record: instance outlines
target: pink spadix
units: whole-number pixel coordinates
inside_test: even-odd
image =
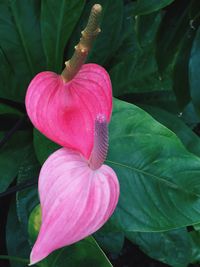
[[[64,246],[72,244],[84,238],[98,230],[108,219],[112,214],[117,204],[119,195],[119,184],[115,172],[108,166],[103,164],[107,153],[108,143],[108,133],[107,124],[105,116],[98,115],[95,124],[95,128],[94,147],[89,160],[85,159],[80,153],[71,149],[62,148],[52,154],[45,162],[41,170],[39,178],[39,191],[42,213],[42,223],[38,237],[31,253],[31,264],[36,263],[49,255],[53,251]]]

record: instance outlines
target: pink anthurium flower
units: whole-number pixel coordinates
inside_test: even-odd
[[[94,139],[93,138],[95,117],[100,113],[105,115],[107,123],[110,121],[112,109],[112,88],[109,76],[105,69],[96,64],[84,64],[80,69],[73,79],[67,82],[63,80],[62,76],[50,71],[40,73],[32,80],[28,88],[25,101],[28,115],[35,127],[50,139],[62,146],[77,150],[87,159],[89,159],[93,146]]]
[[[50,71],[39,73],[31,82],[27,91],[25,102],[28,115],[35,127],[50,139],[64,147],[71,148],[77,150],[87,159],[89,159],[93,146],[93,142],[94,124],[96,117],[99,113],[104,114],[108,123],[110,120],[112,109],[112,89],[109,76],[105,69],[96,64],[84,64],[88,54],[96,37],[100,32],[99,24],[102,11],[101,5],[96,4],[92,7],[86,28],[81,32],[82,36],[79,42],[76,46],[72,58],[65,63],[66,66],[60,75]]]
[[[108,219],[112,214],[117,204],[119,195],[119,185],[117,177],[114,171],[108,166],[103,164],[107,153],[108,145],[108,131],[107,127],[106,116],[98,115],[95,121],[95,130],[94,145],[89,161],[78,152],[74,150],[66,148],[62,148],[53,153],[45,162],[41,170],[39,178],[39,192],[42,214],[42,222],[39,234],[31,253],[31,265],[41,260],[49,255],[53,251],[64,246],[72,244],[82,239],[98,230]]]

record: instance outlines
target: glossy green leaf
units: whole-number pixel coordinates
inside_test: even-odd
[[[192,245],[189,234],[185,228],[166,232],[156,233],[147,233],[127,232],[126,234],[127,238],[131,240],[132,242],[137,244],[147,255],[155,259],[174,267],[187,267],[190,262],[191,256],[191,245]]]
[[[136,34],[134,29],[135,27],[135,18],[132,16],[134,5],[132,2],[130,2],[124,6],[123,16],[123,20],[121,29],[120,34],[120,39],[118,43],[118,47],[115,54],[113,54],[112,59],[108,67],[110,71],[110,69],[111,69],[129,55],[132,55],[132,53],[138,51],[139,48],[137,39]]]
[[[27,239],[28,239],[28,222],[29,216],[34,207],[39,203],[38,194],[38,190],[37,183],[39,175],[40,166],[37,160],[35,155],[33,146],[30,146],[27,154],[25,159],[21,162],[18,172],[17,183],[19,185],[24,183],[28,183],[35,182],[35,184],[23,190],[17,192],[16,196],[17,212],[18,218],[20,222],[23,232]]]
[[[158,68],[155,55],[155,44],[156,34],[161,21],[161,13],[154,13],[146,16],[137,17],[133,23],[132,27],[131,38],[130,40],[131,42],[130,46],[134,46],[136,48],[134,50],[130,50],[129,47],[122,47],[122,50],[127,49],[128,50],[121,53],[121,59],[118,55],[118,61],[113,66],[110,71],[111,78],[113,87],[113,91],[115,96],[119,96],[130,93],[136,93],[157,91],[168,90],[171,88],[171,80],[166,73],[161,76],[158,71]]]
[[[191,48],[193,39],[195,34],[194,30],[189,31],[191,32],[187,32],[183,39],[180,49],[176,57],[175,65],[173,75],[173,80],[174,82],[173,87],[176,97],[180,112],[181,111],[183,111],[184,107],[189,103],[191,98],[190,95],[189,81],[189,77],[188,72],[189,74],[189,68],[188,64],[190,56]]]
[[[139,16],[135,18],[135,30],[138,41],[139,44],[141,48],[152,46],[154,45],[154,43],[162,18],[162,13],[160,12],[154,12],[154,13],[146,15]]]
[[[190,102],[185,108],[182,114],[182,116],[185,122],[189,127],[193,129],[200,121],[200,119],[196,111],[192,102],[190,100]]]
[[[148,14],[163,8],[163,7],[167,6],[173,2],[175,0],[161,0],[163,1],[157,0],[137,0],[136,7],[135,5],[134,15],[139,15]]]
[[[200,27],[197,32],[193,43],[190,60],[189,63],[189,78],[191,94],[192,101],[195,107],[198,112],[199,115],[200,111],[200,96],[199,89],[200,79],[198,70],[200,67]]]
[[[122,25],[120,33],[120,38],[118,42],[118,48],[115,54],[113,54],[112,59],[112,63],[109,65],[113,65],[112,66],[116,64],[115,62],[119,61],[125,56],[138,49],[138,45],[136,39],[136,35],[134,29],[135,20],[132,14],[133,14],[134,3],[130,2],[128,4],[124,5],[123,14],[123,18]]]
[[[190,102],[191,98],[190,94],[189,73],[189,62],[191,54],[191,49],[194,44],[193,43],[197,29],[200,24],[200,15],[199,11],[200,5],[199,1],[189,1],[189,5],[186,9],[186,13],[184,21],[186,22],[185,32],[182,32],[181,36],[179,36],[180,40],[179,50],[176,51],[175,58],[176,58],[174,64],[175,64],[173,74],[173,79],[174,81],[173,88],[176,95],[178,105],[181,112],[185,106]],[[181,25],[180,31],[183,31],[184,28],[181,22],[179,28]]]
[[[51,154],[55,151],[61,147],[57,144],[53,142],[47,138],[37,130],[35,128],[34,131],[34,144],[35,152],[38,160],[42,165],[49,156]]]
[[[149,113],[157,120],[168,128],[176,134],[180,139],[186,148],[192,153],[193,153],[199,157],[200,157],[200,140],[198,136],[185,124],[180,116],[171,114],[170,113],[159,108],[148,106],[143,106],[144,109]]]
[[[190,234],[192,246],[191,247],[192,252],[191,259],[191,263],[200,263],[200,232],[198,231],[192,231],[188,234]]]
[[[20,128],[20,129],[24,129],[25,124],[26,125],[25,121],[26,121],[25,115],[22,119],[23,113],[21,112],[17,109],[11,106],[7,105],[3,103],[0,103],[0,133],[2,130],[2,132],[6,131],[10,131],[14,126],[15,125],[19,123],[21,127]]]
[[[156,49],[156,56],[159,67],[159,69],[162,73],[167,69],[173,68],[173,66],[176,54],[179,51],[181,42],[185,33],[187,32],[190,27],[189,20],[189,6],[191,3],[191,1],[183,0],[181,3],[181,5],[175,2],[173,6],[167,10],[163,19],[157,36]]]
[[[42,47],[41,38],[40,26],[38,17],[40,16],[40,0],[31,0],[29,1],[23,0],[17,1],[0,1],[0,61],[1,59],[0,74],[1,81],[0,88],[0,97],[11,99],[11,100],[23,102],[26,89],[32,77],[38,72],[45,68],[45,64],[44,55]]]
[[[75,26],[80,16],[85,3],[85,1],[75,0],[63,0],[59,1],[49,0],[42,0],[41,11],[41,22],[42,40],[45,53],[47,61],[47,68],[57,72],[61,72],[62,68],[64,52],[64,49]]]
[[[158,231],[167,230],[197,223],[200,221],[200,211],[199,207],[200,199],[200,185],[199,181],[200,167],[200,159],[187,151],[175,134],[160,124],[142,110],[135,106],[116,100],[112,120],[110,127],[110,147],[108,157],[106,161],[116,172],[120,182],[120,199],[114,216],[124,231]]]
[[[19,132],[15,132],[13,136],[7,141],[7,143],[3,145],[4,146],[0,148],[1,149],[0,158],[0,168],[1,172],[0,177],[0,192],[2,192],[6,190],[12,181],[16,178],[20,164],[24,159],[26,157],[29,146],[32,141],[32,136],[31,132],[27,131],[17,131]],[[1,138],[4,136],[4,132],[0,132],[0,136]]]
[[[112,219],[109,219],[103,227],[94,234],[94,236],[98,243],[104,251],[111,253],[118,253],[121,251],[124,244],[124,237],[125,239],[124,233],[120,231],[121,230],[117,228],[114,221]]]
[[[102,5],[103,9],[102,18],[101,28],[101,32],[96,41],[88,58],[88,62],[92,62],[97,63],[101,65],[105,65],[111,58],[115,53],[117,49],[119,46],[121,37],[120,35],[120,31],[122,26],[123,14],[123,1],[121,0],[114,0],[116,1],[108,0],[99,0],[98,3]],[[96,0],[91,0],[88,4],[96,3]]]
[[[102,233],[99,232],[94,235],[94,236],[98,243],[101,247],[101,248],[107,252],[112,253],[120,253],[120,252],[122,249],[124,242],[124,235],[122,232],[118,232],[112,233],[114,232],[108,232]]]
[[[169,90],[171,86],[171,80],[164,76],[160,76],[156,62],[154,57],[152,57],[152,51],[144,51],[144,53],[140,53],[136,55],[134,53],[128,56],[121,62],[112,68],[110,72],[112,82],[115,96],[120,96],[124,94],[133,93],[152,92],[160,90],[160,91]]]
[[[18,110],[11,106],[7,105],[3,103],[0,103],[0,115],[10,115],[10,114],[18,116],[22,116],[23,114]]]
[[[16,257],[20,257],[26,259],[28,259],[30,251],[30,246],[27,240],[24,235],[17,217],[16,208],[16,204],[14,200],[11,203],[8,215],[7,223],[6,228],[6,239],[8,255],[11,257],[15,256]],[[11,267],[23,267],[27,266],[27,263],[24,263],[10,260],[10,263]]]
[[[56,267],[54,266],[61,267],[66,266],[75,267],[79,266],[82,267],[91,266],[106,267],[110,267],[112,266],[106,256],[97,243],[93,237],[89,237],[72,245],[61,249],[54,252],[41,262],[37,264],[37,266],[44,267]],[[34,242],[39,230],[41,222],[41,214],[40,207],[38,204],[32,212],[29,219],[29,235],[33,242]]]
[[[168,91],[169,90],[165,90],[163,91],[159,91],[139,93],[134,93],[125,95],[120,97],[120,99],[129,103],[131,103],[135,104],[139,106],[147,105],[155,107],[158,107],[168,111],[174,114],[179,114],[178,110],[175,96],[173,91],[172,90]]]
[[[26,264],[28,264],[29,261],[26,259],[20,257],[5,255],[0,255],[0,260],[8,260],[12,262],[16,262]],[[14,266],[14,264],[11,265]]]

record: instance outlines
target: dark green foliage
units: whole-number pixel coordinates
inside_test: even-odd
[[[192,263],[200,263],[200,143],[199,139],[200,133],[200,0],[194,0],[98,0],[103,7],[101,26],[102,31],[95,42],[87,61],[99,64],[105,67],[111,77],[113,88],[114,102],[112,121],[109,126],[109,151],[106,163],[114,169],[120,181],[120,197],[118,205],[111,219],[95,234],[71,246],[60,249],[36,265],[41,267],[86,266],[104,267],[111,266],[110,255],[122,253],[125,237],[137,245],[149,256],[174,267],[185,267]],[[37,73],[48,70],[61,73],[64,61],[70,58],[86,24],[91,6],[97,1],[69,0],[56,1],[48,0],[0,0],[0,160],[0,197],[13,194],[8,214],[5,237],[7,255],[0,257],[9,259],[10,267],[22,267],[28,264],[30,251],[40,227],[40,209],[37,188],[38,175],[42,164],[59,146],[48,139],[35,129],[28,119],[24,105],[24,99],[28,84]],[[187,230],[188,225],[192,231]],[[102,249],[107,253],[107,258]]]

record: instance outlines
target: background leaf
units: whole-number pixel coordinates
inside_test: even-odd
[[[34,129],[34,146],[36,155],[38,160],[41,164],[42,165],[45,161],[52,153],[60,148],[61,147],[57,144],[53,142],[47,138],[36,129]]]
[[[40,166],[37,160],[35,155],[33,146],[30,146],[27,154],[25,159],[21,162],[18,172],[17,183],[18,185],[22,184],[26,182],[35,182],[35,185],[26,189],[17,192],[16,197],[17,213],[20,224],[24,235],[27,239],[28,241],[28,224],[29,216],[35,206],[39,203],[38,194],[38,190],[37,183],[39,175]]]
[[[189,76],[191,93],[192,101],[193,102],[195,107],[199,115],[200,105],[200,100],[199,87],[200,81],[198,71],[198,69],[200,66],[200,27],[199,27],[196,34],[193,44],[192,48],[190,61],[189,64]]]
[[[120,184],[120,199],[114,215],[119,224],[124,231],[161,231],[198,223],[200,216],[199,204],[200,188],[198,176],[200,169],[200,159],[187,152],[175,134],[154,120],[147,114],[137,107],[124,102],[116,101],[112,121],[110,127],[110,142],[108,158],[106,162],[116,171]]]
[[[40,16],[40,0],[31,0],[28,2],[25,0],[13,1],[0,1],[0,59],[2,63],[0,67],[0,75],[1,79],[0,92],[0,97],[7,98],[16,101],[23,102],[26,90],[28,84],[35,74],[45,68],[45,61],[42,47],[40,25],[38,17]]]
[[[25,158],[27,154],[27,151],[32,140],[32,136],[31,132],[27,131],[18,131],[12,136],[4,146],[0,148],[1,149],[0,158],[0,168],[1,172],[0,177],[0,192],[2,192],[6,190],[12,181],[16,178],[20,164]],[[2,132],[0,132],[0,136],[1,138],[4,136]]]
[[[134,15],[141,15],[151,13],[160,9],[172,3],[175,0],[161,0],[163,1],[157,0],[137,0],[136,7],[135,5]]]
[[[3,103],[0,103],[0,131],[4,132],[5,133],[4,131],[8,131],[9,132],[15,125],[20,126],[18,129],[22,129],[21,130],[25,128],[26,117],[24,116],[23,118],[23,113],[17,109],[13,107]],[[0,142],[2,142],[1,140]]]
[[[170,112],[171,113],[176,115],[179,114],[176,102],[176,99],[173,91],[169,90],[171,91],[163,90],[165,91],[158,91],[142,93],[137,93],[127,94],[123,96],[120,96],[120,99],[127,102],[138,105],[139,106],[147,105],[155,107],[161,108]],[[191,118],[188,117],[187,121],[190,121]],[[184,115],[186,113],[185,109],[184,111]],[[186,112],[189,113],[189,112],[190,111]]]
[[[42,0],[41,13],[41,23],[42,39],[44,50],[46,56],[47,62],[47,69],[60,73],[62,69],[64,49],[75,26],[80,16],[85,3],[85,1],[75,0],[63,0],[59,1],[47,0]]]
[[[189,151],[200,157],[200,140],[198,136],[183,122],[182,118],[169,113],[169,112],[163,110],[159,108],[148,106],[143,106],[145,105],[141,106],[157,120],[168,128],[176,134],[180,139],[184,145],[188,150]]]
[[[155,55],[155,46],[156,36],[162,17],[161,12],[156,12],[149,15],[136,17],[132,22],[129,27],[132,27],[132,31],[130,31],[130,35],[133,35],[130,39],[130,45],[136,49],[130,50],[129,51],[129,47],[123,47],[123,50],[128,48],[128,51],[125,51],[118,56],[111,69],[110,72],[114,93],[115,96],[120,96],[124,94],[132,93],[136,93],[157,91],[170,90],[172,86],[171,80],[166,72],[161,76],[159,72]]]
[[[128,232],[126,235],[128,239],[135,243],[139,245],[144,252],[151,257],[167,264],[174,267],[187,267],[190,262],[191,258],[191,249],[192,243],[189,235],[186,228],[166,232],[156,233],[146,233]]]
[[[176,97],[179,108],[179,111],[183,111],[184,107],[190,102],[191,98],[190,94],[189,81],[189,74],[188,76],[189,70],[188,61],[189,61],[192,43],[195,32],[194,33],[194,29],[191,33],[187,32],[185,37],[183,41],[182,42],[180,49],[176,57],[173,75],[174,80],[173,87]]]
[[[121,250],[124,244],[124,237],[125,239],[124,233],[120,231],[121,230],[117,228],[114,221],[113,222],[112,218],[108,220],[108,222],[95,233],[94,232],[94,236],[98,243],[104,251],[111,253],[120,253]]]
[[[15,115],[19,117],[19,116],[23,115],[20,111],[11,106],[7,105],[3,103],[0,103],[0,115],[11,115],[9,114]]]
[[[183,0],[178,0],[173,3],[166,12],[164,16],[157,36],[156,49],[156,55],[159,69],[162,74],[167,68],[173,68],[175,57],[181,43],[183,37],[190,26],[189,21],[189,6],[191,3],[191,1]]]
[[[30,247],[25,236],[24,235],[17,217],[16,208],[16,204],[14,200],[14,198],[10,206],[7,222],[6,231],[6,237],[7,245],[8,255],[12,256],[21,257],[27,259],[28,259],[30,251]],[[24,267],[28,264],[24,264],[13,261],[10,261],[11,267]]]
[[[191,257],[191,263],[199,263],[200,261],[200,233],[199,231],[192,231],[188,234],[190,234],[191,240],[191,252],[192,250]]]

